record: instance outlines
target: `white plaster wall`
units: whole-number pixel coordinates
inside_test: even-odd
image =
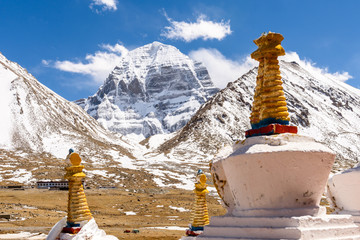
[[[248,139],[239,146],[236,146],[237,150],[226,159],[218,160],[213,163],[213,168],[223,169],[227,186],[223,187],[224,194],[229,206],[229,212],[235,215],[241,215],[268,214],[261,210],[267,209],[278,210],[273,214],[288,215],[299,215],[308,214],[312,215],[319,207],[320,198],[324,191],[325,187],[335,156],[329,149],[310,138],[289,134],[281,134],[283,135],[253,137]],[[299,209],[302,208],[306,210],[302,211],[298,211],[286,212],[286,209]],[[309,211],[305,209],[316,209],[313,211]],[[254,210],[252,213],[248,210]]]
[[[341,173],[333,175],[329,180],[328,184],[331,195],[334,197],[337,207],[341,210],[352,212],[357,215],[360,215],[360,168],[359,167],[350,169]]]

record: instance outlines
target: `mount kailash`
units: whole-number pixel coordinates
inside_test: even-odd
[[[213,84],[206,69],[202,63],[194,61],[174,47],[157,42],[140,47],[129,52],[123,57],[99,89],[96,94],[86,99],[81,99],[75,102],[83,108],[103,126],[111,131],[120,133],[124,135],[132,135],[142,139],[153,135],[173,132],[183,127],[197,110],[204,103],[215,93],[219,90]]]

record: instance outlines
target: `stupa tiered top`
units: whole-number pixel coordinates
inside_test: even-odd
[[[289,126],[289,121],[290,119],[282,85],[282,79],[280,75],[278,56],[285,55],[285,51],[281,45],[281,41],[284,39],[282,35],[278,33],[269,32],[261,35],[261,37],[253,41],[259,48],[251,54],[251,57],[259,62],[258,72],[251,116],[250,119],[252,129],[247,131],[246,132],[246,137],[284,133],[297,133],[297,126]]]

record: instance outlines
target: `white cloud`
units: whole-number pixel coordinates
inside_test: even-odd
[[[101,47],[108,51],[122,54],[126,54],[128,51],[123,45],[117,44],[116,44],[113,46],[109,44],[102,44]]]
[[[254,67],[258,66],[258,62],[252,59],[248,56],[242,59],[238,60],[232,60],[228,59],[217,50],[215,49],[206,49],[202,48],[195,51],[190,51],[189,56],[193,59],[202,62],[206,67],[215,86],[221,89],[226,87],[227,83],[234,81]]]
[[[216,87],[221,88],[226,87],[227,83],[235,80],[240,77],[254,67],[258,66],[258,62],[252,59],[251,59],[250,55],[242,59],[234,60],[228,59],[217,50],[215,49],[206,49],[202,48],[197,50],[189,52],[189,56],[193,59],[204,63]],[[326,77],[338,81],[344,82],[353,77],[347,72],[341,72],[330,73],[327,68],[322,68],[316,67],[316,64],[309,60],[302,60],[296,52],[287,52],[285,56],[279,57],[279,60],[284,60],[289,62],[294,61],[298,63],[302,67],[308,71],[315,76],[320,78],[325,76]]]
[[[100,46],[105,51],[98,51],[93,54],[87,54],[84,61],[77,61],[75,62],[66,60],[64,61],[57,61],[51,66],[57,69],[68,72],[77,73],[91,76],[94,84],[103,83],[106,78],[120,60],[121,57],[127,54],[128,50],[123,46],[119,44],[115,44],[114,46],[108,44],[104,44]],[[51,61],[46,60],[42,60],[42,63],[47,66],[48,66]]]
[[[312,62],[311,60],[305,59],[302,60],[296,52],[287,52],[285,56],[283,56],[279,57],[279,60],[283,60],[289,62],[294,61],[298,63],[301,67],[305,69],[313,75],[319,77],[325,76],[326,77],[337,81],[344,82],[345,82],[353,77],[347,72],[341,72],[330,73],[328,69],[329,68],[322,68],[316,67],[316,63]]]
[[[183,40],[184,41],[189,42],[202,37],[203,40],[214,39],[221,40],[231,33],[230,25],[230,21],[214,22],[206,19],[208,18],[204,15],[200,15],[194,23],[181,21],[179,22],[171,19],[164,13],[171,26],[167,26],[161,35],[169,39]]]
[[[92,0],[92,2],[89,7],[94,10],[98,13],[102,12],[100,11],[105,11],[109,10],[116,11],[117,9],[117,5],[118,1],[116,0]],[[99,7],[100,9],[100,10],[96,8]]]
[[[43,65],[48,66],[49,66],[51,61],[47,60],[43,60],[41,61]]]

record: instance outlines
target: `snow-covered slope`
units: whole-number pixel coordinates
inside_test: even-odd
[[[125,163],[135,158],[133,154],[136,144],[103,128],[96,120],[91,117],[79,106],[66,100],[44,86],[23,68],[17,64],[8,60],[0,53],[0,107],[2,114],[0,128],[0,167],[1,179],[21,179],[25,182],[30,181],[36,173],[43,174],[40,178],[45,177],[49,173],[44,173],[43,169],[66,164],[63,162],[54,160],[58,158],[65,158],[70,147],[74,148],[86,156],[92,156],[85,161],[95,166],[110,164],[106,159],[121,159]]]
[[[131,51],[125,56],[121,60],[105,81],[96,94],[86,99],[81,99],[75,102],[85,109],[89,114],[100,122],[102,126],[112,131],[127,135],[135,135],[141,138],[148,137],[153,135],[173,132],[184,126],[201,105],[206,102],[209,97],[218,91],[214,86],[205,67],[200,62],[195,62],[174,47],[157,42],[149,44]]]
[[[291,119],[291,123],[299,127],[299,134],[311,136],[317,140],[324,143],[337,153],[338,159],[335,167],[339,169],[347,168],[360,161],[360,132],[358,127],[360,122],[360,90],[330,78],[328,76],[316,74],[301,67],[295,62],[288,62],[280,61],[280,68],[284,83],[284,88]],[[244,139],[244,132],[250,128],[249,118],[252,104],[257,72],[256,67],[235,81],[219,92],[210,100],[200,108],[184,128],[179,131],[175,136],[161,145],[157,150],[175,158],[192,159],[196,158],[200,160],[210,159],[217,155],[225,155],[229,153],[234,142]]]
[[[77,105],[66,100],[55,93],[43,85],[24,69],[17,64],[10,61],[0,54],[0,65],[1,91],[4,91],[1,95],[1,109],[5,116],[2,118],[5,123],[0,126],[2,134],[0,147],[11,149],[20,149],[41,152],[49,152],[56,156],[61,157],[67,153],[69,146],[80,147],[82,141],[101,141],[105,143],[118,143],[128,147],[129,145],[102,127],[92,118]],[[131,154],[123,148],[124,154]]]

